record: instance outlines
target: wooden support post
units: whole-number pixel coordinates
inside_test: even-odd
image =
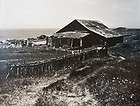
[[[48,65],[49,64],[45,63],[45,74],[48,70]]]
[[[24,75],[26,76],[27,72],[26,67],[23,67],[24,71]]]
[[[84,46],[83,45],[82,38],[80,38],[80,47]]]
[[[20,72],[19,67],[16,67],[16,72],[17,70],[16,76],[20,77],[19,76],[19,70]]]
[[[73,48],[73,39],[71,39],[71,48]]]

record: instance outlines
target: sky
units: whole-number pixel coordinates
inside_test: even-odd
[[[0,29],[6,29],[27,28],[60,28],[64,26],[70,22],[75,19],[83,19],[98,20],[102,22],[108,26],[113,28],[121,26],[124,27],[136,28],[140,28],[140,0],[0,0]]]

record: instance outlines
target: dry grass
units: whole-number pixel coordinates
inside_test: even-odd
[[[83,68],[83,70],[72,72],[68,78],[56,82],[52,84],[48,87],[45,87],[40,95],[40,97],[36,102],[36,106],[88,106],[138,106],[140,105],[140,83],[139,76],[140,78],[139,65],[140,63],[135,61],[131,61],[127,60],[116,63],[116,61],[112,62],[112,59],[110,63],[107,61],[105,62],[101,61],[105,64],[100,63],[100,65],[98,64],[90,64],[90,68]]]

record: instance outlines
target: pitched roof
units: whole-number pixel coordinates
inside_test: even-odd
[[[77,23],[78,22],[87,29],[91,31],[92,32],[96,33],[104,37],[109,38],[122,36],[124,36],[117,33],[115,31],[111,31],[113,30],[109,28],[102,23],[97,21],[91,20],[86,20],[76,19]]]
[[[90,33],[85,32],[73,31],[67,31],[69,32],[56,33],[52,36],[56,37],[60,37],[61,39],[61,37],[70,38],[81,38],[88,35]]]
[[[69,30],[65,32],[61,31],[63,28],[62,29],[58,31],[53,35],[52,36],[60,37],[75,38],[80,38],[86,36],[91,32],[95,33],[106,38],[110,38],[123,36],[123,35],[118,33],[115,31],[114,31],[110,28],[109,28],[102,23],[98,21],[92,20],[85,20],[77,19],[75,20],[66,26],[67,27],[69,27],[71,24],[72,23],[76,21],[77,22],[87,30],[79,31],[81,30],[69,31]]]

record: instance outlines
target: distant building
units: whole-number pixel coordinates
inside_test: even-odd
[[[140,29],[136,28],[127,28],[123,27],[119,27],[115,29],[112,29],[120,34],[129,36],[134,35],[138,35],[139,37],[140,33]]]
[[[36,38],[29,38],[27,39],[28,43],[28,47],[38,46],[42,46],[43,45],[44,46],[48,44],[48,37],[46,35],[42,35]]]
[[[27,45],[27,40],[17,40],[17,39],[11,39],[11,40],[7,40],[3,42],[3,45],[5,45],[3,48],[22,48],[22,47],[25,47]],[[7,46],[6,46],[7,45]]]
[[[46,40],[39,40],[32,42],[33,46],[39,46],[46,45]]]
[[[53,46],[57,48],[61,47],[64,48],[76,49],[79,48],[87,48],[93,46],[112,46],[116,44],[117,43],[123,42],[123,36],[113,31],[103,24],[99,22],[90,20],[80,20],[78,19],[71,22],[71,23],[66,26],[55,33],[52,37],[52,46]]]
[[[114,31],[122,35],[128,35],[127,28],[123,27],[119,27],[112,30],[114,30]]]
[[[48,37],[45,35],[39,35],[41,36],[37,37],[37,39],[42,40],[42,39],[46,39]]]
[[[124,37],[124,43],[129,43],[135,40],[140,40],[140,29],[136,28],[129,28],[119,27],[115,29],[113,29],[113,30],[120,34],[122,34]]]

